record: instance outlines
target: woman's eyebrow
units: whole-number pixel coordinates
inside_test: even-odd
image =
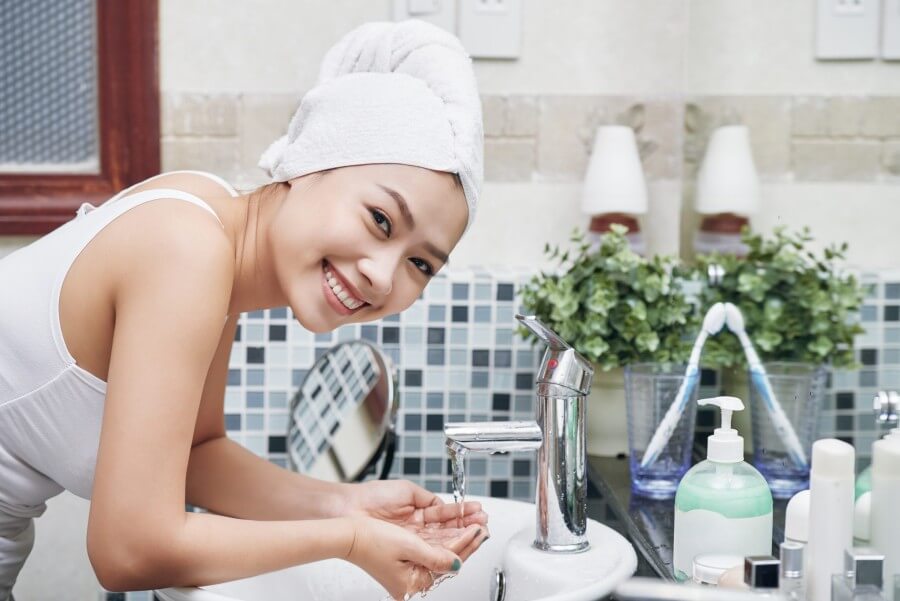
[[[396,203],[401,213],[408,228],[412,231],[415,227],[415,222],[405,198],[397,191],[381,184],[377,184],[379,188],[391,197]],[[449,261],[449,257],[447,253],[439,249],[429,242],[425,242],[425,249],[445,264]]]
[[[398,192],[381,184],[377,186],[395,200],[407,226],[412,231],[415,227],[415,223],[405,198]]]

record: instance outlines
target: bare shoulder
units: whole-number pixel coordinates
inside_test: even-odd
[[[177,199],[160,198],[133,208],[117,219],[123,223],[111,235],[119,239],[111,241],[114,248],[121,250],[110,258],[112,269],[115,273],[116,293],[123,292],[122,287],[141,286],[143,278],[152,273],[168,272],[173,278],[181,274],[187,276],[194,270],[200,269],[217,274],[229,283],[233,274],[234,264],[230,242],[218,220],[206,210],[196,205]]]

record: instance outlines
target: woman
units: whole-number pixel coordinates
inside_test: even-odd
[[[6,599],[33,544],[34,519],[46,510],[45,500],[66,489],[91,501],[87,539],[88,556],[102,585],[109,590],[135,590],[223,582],[330,557],[344,558],[363,568],[396,597],[428,587],[437,574],[453,571],[487,538],[487,518],[477,503],[466,503],[460,524],[459,509],[406,480],[334,485],[278,468],[229,440],[223,426],[223,402],[229,354],[240,312],[289,305],[302,326],[317,333],[395,313],[412,305],[471,223],[482,177],[482,130],[480,105],[470,60],[455,37],[422,21],[365,24],[343,37],[325,56],[317,85],[305,95],[285,134],[260,159],[274,182],[243,196],[217,177],[199,172],[167,172],[131,187],[96,208],[85,203],[74,220],[0,261],[0,599]],[[210,509],[210,513],[185,513],[184,502]]]

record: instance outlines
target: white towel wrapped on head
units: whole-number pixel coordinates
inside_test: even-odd
[[[303,98],[289,125],[288,133],[274,142],[261,156],[259,164],[276,181],[284,181],[320,170],[344,166],[377,163],[399,163],[459,174],[468,206],[467,228],[472,223],[483,177],[483,129],[481,104],[470,58],[455,35],[424,21],[411,19],[400,22],[371,22],[358,27],[341,38],[327,53],[321,65],[317,83]]]

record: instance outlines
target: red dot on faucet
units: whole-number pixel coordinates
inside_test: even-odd
[[[548,362],[548,369],[551,370],[555,369],[558,365],[558,361],[555,359],[550,359]]]

